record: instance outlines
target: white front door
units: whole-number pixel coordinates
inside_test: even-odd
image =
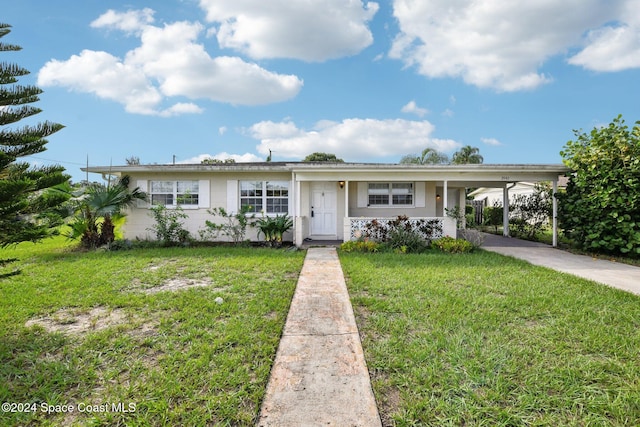
[[[324,236],[336,238],[337,234],[337,191],[335,182],[311,182],[311,236]]]

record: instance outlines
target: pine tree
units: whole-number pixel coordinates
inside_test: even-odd
[[[0,248],[26,241],[35,242],[53,234],[52,227],[60,223],[60,217],[57,213],[57,209],[68,198],[64,192],[54,190],[53,187],[66,183],[69,179],[61,166],[32,167],[27,163],[18,159],[45,151],[47,142],[45,138],[63,128],[64,126],[46,121],[32,126],[15,127],[10,125],[41,112],[39,108],[29,105],[38,101],[42,90],[34,86],[17,84],[19,77],[27,75],[29,71],[15,64],[3,62],[0,65]],[[0,52],[16,51],[21,50],[20,46],[0,42]],[[0,39],[10,33],[11,25],[0,23]],[[0,260],[0,266],[6,264],[8,260]]]

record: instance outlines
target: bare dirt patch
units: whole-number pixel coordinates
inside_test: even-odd
[[[168,260],[164,260],[150,263],[145,269],[147,271],[156,271],[161,269],[167,266],[175,265],[178,261],[177,259],[166,259]]]
[[[145,283],[138,279],[134,279],[131,283],[131,285],[123,289],[124,292],[138,292],[150,295],[165,292],[174,292],[196,288],[208,288],[212,290],[221,292],[228,290],[230,286],[228,283],[222,284],[217,283],[209,277],[175,277],[164,281],[160,284],[153,284]]]
[[[36,326],[40,326],[49,332],[61,332],[66,334],[75,335],[101,330],[126,323],[130,320],[124,310],[120,309],[109,309],[105,307],[95,307],[88,311],[77,309],[68,308],[59,310],[51,315],[28,320],[25,324],[26,327]]]
[[[162,285],[140,289],[140,290],[146,294],[153,294],[161,292],[172,292],[189,289],[203,287],[210,287],[213,289],[222,291],[228,288],[226,286],[218,287],[214,287],[212,281],[206,278],[202,279],[175,278],[165,281]]]

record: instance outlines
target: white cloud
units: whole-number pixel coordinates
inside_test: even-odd
[[[499,146],[503,145],[498,139],[494,138],[483,138],[485,137],[479,139],[485,144],[493,146]]]
[[[155,13],[152,9],[147,8],[140,10],[132,10],[123,13],[112,10],[109,10],[89,24],[92,28],[111,28],[120,30],[129,33],[136,33],[142,30],[145,26],[154,22],[153,14]]]
[[[434,127],[429,121],[411,121],[399,119],[380,120],[352,118],[337,122],[323,121],[311,130],[300,129],[291,121],[277,123],[269,121],[256,123],[250,129],[251,136],[261,141],[256,150],[265,156],[271,150],[283,158],[300,159],[313,152],[319,151],[333,153],[347,161],[370,161],[391,156],[400,156],[422,150],[428,146],[443,152],[451,152],[462,144],[452,140],[432,138]]]
[[[180,115],[185,114],[198,114],[203,112],[203,109],[195,104],[191,103],[177,103],[172,106],[160,112],[159,115],[164,117],[168,117]]]
[[[614,8],[617,12],[617,20],[601,27],[593,29],[587,34],[586,45],[582,50],[568,60],[570,64],[577,65],[595,71],[612,72],[635,68],[640,68],[640,0],[625,0],[615,2]]]
[[[296,76],[277,74],[236,57],[211,57],[197,41],[204,28],[199,23],[177,22],[159,27],[141,24],[141,19],[132,18],[136,11],[131,11],[126,14],[106,14],[97,20],[100,26],[110,26],[120,29],[126,28],[133,29],[139,24],[140,46],[128,52],[122,60],[108,53],[85,50],[65,61],[51,60],[39,71],[38,84],[42,86],[60,86],[81,92],[92,93],[99,97],[122,103],[127,111],[133,113],[164,116],[198,113],[203,110],[195,104],[181,102],[164,109],[160,105],[171,97],[185,97],[191,100],[206,99],[226,103],[245,105],[262,105],[286,100],[296,96],[304,83]],[[140,11],[141,16],[151,16],[152,12]]]
[[[253,58],[293,58],[308,61],[321,61],[356,54],[373,43],[373,37],[367,25],[379,8],[378,3],[355,0],[325,0],[321,2],[281,0],[200,0],[200,7],[207,12],[207,20],[219,25],[216,35],[221,47],[235,49]]]
[[[569,64],[578,65],[590,70],[606,72],[612,72],[635,68],[640,68],[640,26],[637,27],[623,26],[618,28],[610,27],[601,29],[590,32],[589,37],[590,42],[588,46],[580,52],[569,59]]]
[[[406,113],[411,113],[417,115],[418,117],[422,117],[428,113],[429,112],[427,109],[423,108],[417,106],[416,102],[413,100],[402,107],[401,112]]]
[[[427,0],[420,2],[409,0],[394,0],[394,15],[398,20],[400,31],[392,46],[390,57],[403,60],[407,66],[415,66],[419,73],[432,78],[449,77],[462,78],[466,83],[485,88],[492,88],[502,91],[514,91],[532,89],[551,81],[551,77],[539,71],[542,64],[553,56],[564,53],[583,42],[585,33],[612,22],[628,23],[640,16],[640,0],[566,0],[561,2],[548,0],[522,0],[517,2],[460,0],[453,2],[449,0]],[[613,54],[614,69],[639,65],[636,60],[640,43],[635,22],[616,35],[608,28],[591,33],[584,50],[572,59],[572,63],[584,65],[604,62],[605,53]],[[605,42],[612,44],[604,49]]]
[[[40,86],[60,86],[81,92],[91,93],[101,98],[123,103],[128,112],[142,114],[151,114],[158,113],[156,107],[162,100],[162,96],[156,87],[151,84],[141,69],[121,62],[118,58],[108,53],[84,50],[78,55],[74,55],[65,61],[51,60],[39,71],[37,83]]]
[[[226,134],[226,133],[228,129],[226,126],[222,126],[220,127],[219,127],[218,131],[220,135],[222,135]]]
[[[259,162],[265,161],[265,159],[257,156],[251,153],[239,154],[232,154],[225,152],[221,152],[217,154],[200,154],[196,156],[177,162],[177,163],[182,164],[200,164],[203,160],[212,158],[221,160],[232,159],[236,161],[236,163]]]

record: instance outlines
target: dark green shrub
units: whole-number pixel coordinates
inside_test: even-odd
[[[503,224],[503,211],[502,202],[497,201],[491,206],[486,207],[483,209],[484,223],[485,225],[494,227],[496,234],[498,231],[498,227]]]
[[[588,134],[575,131],[576,141],[568,141],[561,153],[564,163],[572,170],[566,192],[558,194],[559,200],[559,222],[565,234],[581,248],[590,251],[640,258],[640,121],[630,130],[624,123],[621,115],[606,127],[595,128]]]
[[[134,247],[133,243],[129,240],[117,239],[113,241],[109,247],[110,252],[111,251],[115,251],[130,250],[134,248]]]
[[[465,221],[466,227],[473,227],[477,225],[475,221],[475,214],[473,213],[469,214],[466,214],[465,217]]]
[[[412,229],[402,228],[404,227],[393,227],[388,234],[388,239],[385,243],[385,245],[394,250],[404,253],[415,253],[423,251],[427,247],[428,243],[423,237]]]

